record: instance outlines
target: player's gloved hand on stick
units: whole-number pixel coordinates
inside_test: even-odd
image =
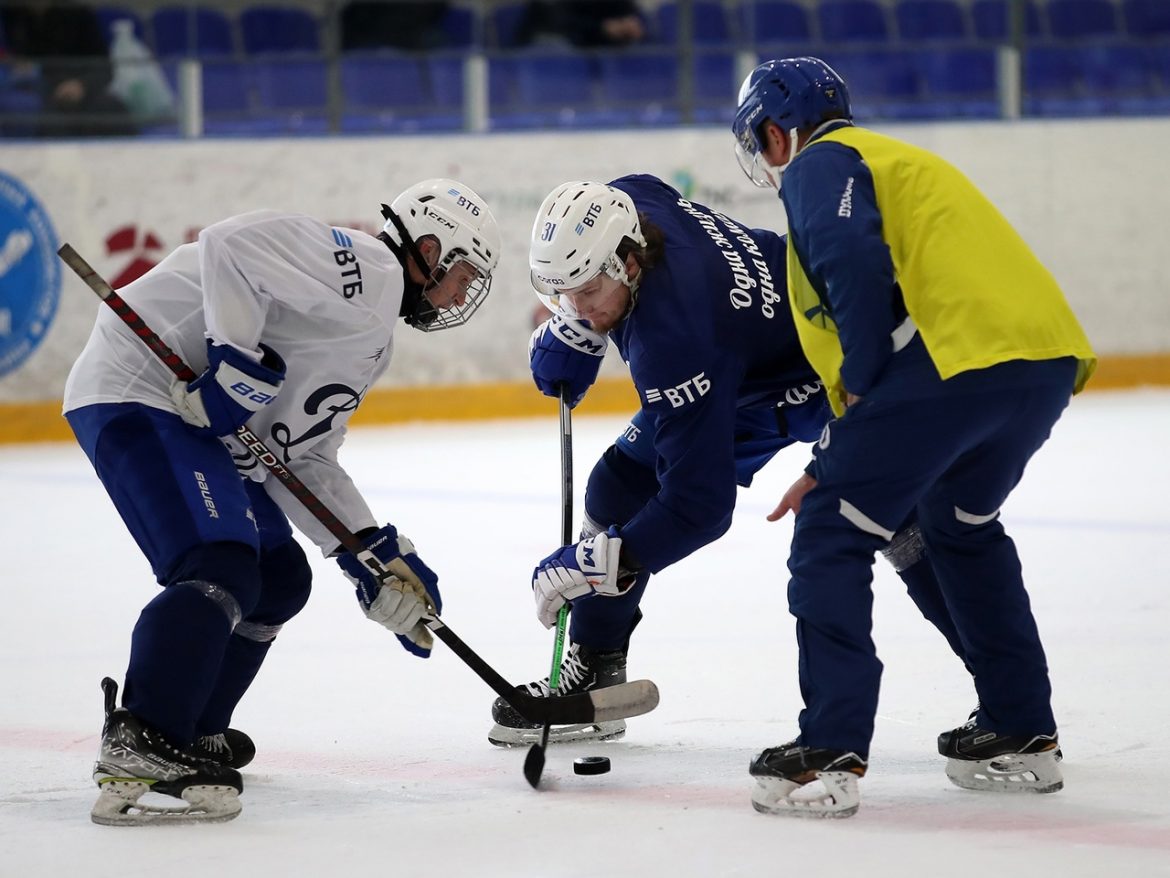
[[[556,624],[558,612],[565,603],[590,594],[612,597],[623,593],[634,580],[619,575],[621,542],[616,525],[605,532],[572,545],[562,547],[541,561],[534,571],[532,583],[538,618],[547,629]]]
[[[195,380],[188,384],[177,382],[171,386],[172,399],[184,420],[204,433],[221,437],[232,433],[258,411],[271,403],[276,397],[284,380],[286,369],[283,359],[267,345],[260,344],[260,355],[225,344],[217,344],[208,339],[208,368]]]
[[[357,597],[367,617],[395,633],[405,649],[421,658],[429,657],[433,644],[432,633],[421,620],[424,615],[437,615],[442,607],[437,576],[418,556],[412,541],[398,533],[395,527],[389,524],[364,538],[364,544],[391,575],[381,579],[355,556],[346,551],[336,558],[346,576],[355,584]]]
[[[576,406],[596,379],[608,345],[607,337],[593,331],[583,323],[555,315],[535,329],[529,344],[530,366],[535,384],[546,396],[559,397],[561,384],[567,385],[570,409]]]

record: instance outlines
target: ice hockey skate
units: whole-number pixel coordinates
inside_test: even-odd
[[[867,763],[855,753],[809,747],[791,742],[779,747],[765,749],[751,763],[749,771],[758,783],[752,794],[752,806],[761,813],[807,817],[847,817],[856,813],[860,803],[857,780],[866,773]]]
[[[196,757],[190,749],[180,749],[168,742],[160,733],[144,724],[124,708],[116,708],[117,683],[106,677],[102,682],[105,699],[105,720],[99,755],[92,774],[101,791],[91,813],[92,822],[105,825],[152,825],[223,822],[235,818],[242,810],[238,797],[242,789],[242,779],[235,769]],[[167,807],[141,803],[139,798],[148,793],[159,793],[184,800],[186,807]]]
[[[247,734],[237,729],[228,728],[224,732],[197,738],[189,749],[194,755],[234,769],[239,769],[251,763],[254,758],[256,750],[253,742]]]
[[[1052,793],[1063,788],[1063,779],[1058,763],[1061,758],[1057,734],[1019,735],[1003,735],[979,728],[973,719],[963,726],[941,734],[938,740],[938,752],[947,758],[946,775],[955,785],[965,789],[983,791]]]
[[[963,727],[971,726],[975,724],[979,712],[981,708],[981,704],[977,702],[975,706],[970,712],[966,722]],[[1059,763],[1063,760],[1062,748],[1058,745],[1053,754],[1054,760]],[[940,734],[940,741],[943,736],[951,734],[953,730],[949,730]]]
[[[570,647],[561,665],[557,695],[574,694],[607,687],[626,682],[626,657],[624,651],[595,652],[574,642]],[[510,747],[531,745],[541,740],[542,724],[527,722],[504,698],[497,698],[492,706],[492,717],[495,723],[487,738],[493,745]],[[613,740],[622,737],[626,730],[625,720],[613,720],[580,724],[551,726],[548,743],[560,743]],[[550,697],[549,677],[516,688],[535,697]]]

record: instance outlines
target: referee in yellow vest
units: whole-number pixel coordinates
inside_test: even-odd
[[[958,631],[981,704],[968,723],[938,737],[950,780],[967,789],[1053,792],[1063,786],[1046,660],[1026,593],[1016,550],[999,520],[999,510],[1073,395],[1081,389],[1096,366],[1095,354],[1056,282],[998,210],[957,169],[928,151],[853,125],[847,85],[826,62],[808,57],[774,60],[757,67],[743,83],[733,128],[740,165],[755,184],[778,189],[788,220],[787,270],[790,304],[804,352],[827,388],[836,418],[825,428],[811,472],[793,484],[771,517],[797,512],[790,558],[789,607],[797,622],[800,685],[805,705],[795,741],[760,752],[751,765],[756,810],[799,815],[848,816],[859,808],[857,781],[866,771],[882,668],[872,641],[872,562],[912,520]]]

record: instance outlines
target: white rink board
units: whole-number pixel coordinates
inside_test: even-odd
[[[501,224],[505,247],[491,298],[469,329],[426,337],[400,332],[397,357],[385,385],[455,384],[526,379],[526,344],[535,300],[527,283],[527,240],[536,208],[550,188],[568,179],[610,179],[631,172],[652,172],[684,190],[685,194],[751,225],[783,227],[783,209],[772,194],[750,187],[733,160],[730,134],[722,129],[673,129],[647,132],[539,133],[473,136],[65,143],[0,147],[0,170],[20,180],[45,205],[60,241],[69,241],[112,282],[139,253],[155,261],[204,226],[229,215],[264,206],[303,212],[334,223],[377,231],[380,205],[420,178],[451,176],[471,185],[491,204]],[[1147,120],[955,124],[887,126],[879,129],[936,151],[961,167],[1008,216],[1065,288],[1100,354],[1170,352],[1170,297],[1163,275],[1166,197],[1153,172],[1170,152],[1170,120]],[[20,369],[0,378],[0,403],[59,399],[68,368],[87,337],[98,300],[66,270],[59,310],[45,340]],[[106,240],[118,229],[153,234],[157,247],[109,253]],[[611,357],[606,369],[621,368]]]

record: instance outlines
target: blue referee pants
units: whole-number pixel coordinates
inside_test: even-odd
[[[1014,544],[999,521],[999,509],[1020,478],[1029,459],[1046,440],[1070,398],[1076,365],[1071,359],[1033,363],[1010,363],[940,382],[933,395],[911,399],[863,399],[827,428],[817,450],[817,486],[806,495],[796,521],[790,558],[789,606],[796,619],[800,686],[805,706],[800,715],[800,742],[810,746],[852,751],[867,757],[873,731],[882,667],[872,640],[872,565],[875,553],[886,546],[900,524],[915,514],[947,608],[952,618],[982,706],[978,721],[982,727],[1004,734],[1052,733],[1055,729],[1046,660],[1031,610]]]

